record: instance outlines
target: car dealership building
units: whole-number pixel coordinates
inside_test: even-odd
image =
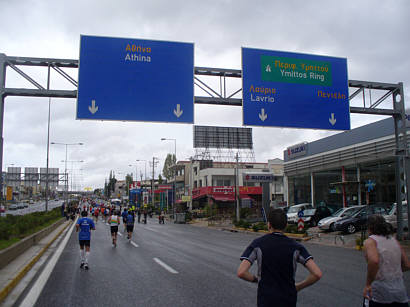
[[[289,205],[307,202],[316,205],[322,203],[344,206],[378,203],[392,203],[396,201],[396,147],[393,118],[389,118],[347,131],[309,143],[303,143],[287,148],[284,152],[284,175],[285,197]]]

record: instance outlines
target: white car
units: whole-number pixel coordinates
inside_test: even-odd
[[[313,206],[309,203],[301,203],[303,204],[298,204],[290,207],[288,211],[287,212],[287,222],[291,224],[293,223],[293,224],[297,223],[299,218],[298,215],[299,212],[306,209],[313,209]]]
[[[320,230],[323,230],[336,231],[335,227],[335,223],[339,220],[343,218],[351,215],[359,210],[365,206],[351,206],[353,207],[349,207],[341,208],[335,212],[330,216],[322,219],[318,222],[318,226]]]

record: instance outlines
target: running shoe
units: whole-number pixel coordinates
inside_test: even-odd
[[[84,267],[85,270],[88,270],[89,269],[88,264],[85,264]]]
[[[80,268],[83,268],[85,264],[83,261],[80,266]]]

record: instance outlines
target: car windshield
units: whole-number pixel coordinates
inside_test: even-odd
[[[388,213],[390,215],[395,213],[396,211],[396,205],[397,207],[396,202],[390,209]],[[402,210],[403,214],[407,214],[407,204],[405,203],[403,204],[402,202],[402,208],[403,208]]]
[[[339,209],[331,215],[334,217],[337,217],[341,215],[344,210],[344,208],[341,208]]]
[[[304,216],[311,216],[315,214],[315,210],[317,209],[305,209],[304,212]]]
[[[300,211],[301,209],[301,207],[292,206],[294,207],[290,207],[288,211],[288,213],[296,213]]]

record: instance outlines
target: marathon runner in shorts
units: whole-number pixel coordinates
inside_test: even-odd
[[[111,230],[112,242],[113,246],[116,247],[117,237],[118,229],[120,222],[119,212],[118,211],[114,211],[113,215],[110,216],[108,220]]]
[[[134,227],[135,218],[134,216],[134,212],[130,210],[129,209],[128,214],[126,220],[126,226],[128,234],[127,239],[131,242],[132,235]]]
[[[126,224],[127,214],[128,216],[127,208],[124,208],[124,209],[121,215],[123,220],[124,228],[124,234],[126,230]]]
[[[76,232],[79,232],[80,255],[81,263],[80,268],[84,268],[84,269],[88,270],[88,261],[90,252],[90,248],[91,230],[95,230],[95,225],[92,219],[88,218],[87,215],[87,211],[82,211],[81,215],[82,217],[77,221],[76,228]],[[85,247],[85,254],[84,251],[84,245]]]

